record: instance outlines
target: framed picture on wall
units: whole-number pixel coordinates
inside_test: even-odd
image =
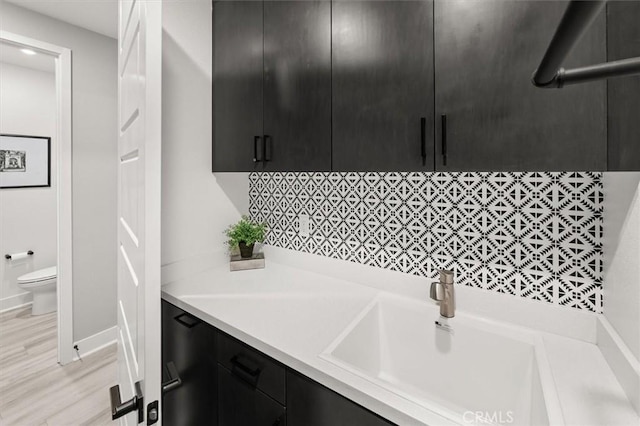
[[[51,161],[51,137],[0,134],[0,188],[14,188],[51,187],[50,165]]]

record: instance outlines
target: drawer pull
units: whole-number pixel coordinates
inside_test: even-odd
[[[234,374],[254,387],[256,387],[259,377],[261,370],[258,366],[251,365],[249,364],[253,364],[251,360],[246,357],[244,357],[240,354],[238,354],[233,356],[230,360],[233,367],[232,371]],[[241,361],[241,357],[245,359],[245,362]]]
[[[175,317],[174,318],[175,321],[188,328],[192,328],[199,324],[201,322],[200,320],[185,312]]]

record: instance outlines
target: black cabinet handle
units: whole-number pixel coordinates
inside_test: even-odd
[[[263,150],[263,157],[265,162],[271,161],[272,152],[273,146],[272,137],[268,135],[264,135]]]
[[[233,366],[232,373],[240,378],[254,387],[256,387],[261,371],[261,369],[257,366],[248,365],[248,363],[252,363],[250,359],[248,359],[241,354],[236,354],[229,360]],[[241,358],[245,358],[245,362],[241,361]]]
[[[446,114],[442,114],[441,117],[441,153],[443,160],[443,165],[446,166],[447,164],[447,118]]]
[[[423,161],[423,165],[425,164],[427,155],[426,148],[426,117],[421,117],[421,156]]]
[[[273,426],[280,426],[282,422],[282,419],[284,415],[282,415],[278,417],[272,425]]]
[[[182,385],[182,381],[178,373],[174,363],[171,361],[167,363],[166,368],[168,373],[169,379],[165,382],[162,383],[162,393],[163,395],[173,390],[178,388]]]
[[[175,317],[174,318],[175,321],[188,328],[192,328],[199,324],[201,322],[200,320],[185,312]]]
[[[254,139],[254,149],[253,162],[258,163],[256,162],[261,162],[262,160],[258,158],[258,145],[261,139],[261,137],[259,136],[255,136]]]

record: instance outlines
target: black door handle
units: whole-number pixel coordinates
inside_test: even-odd
[[[142,423],[144,419],[144,406],[142,390],[140,382],[135,382],[135,390],[136,394],[129,400],[122,402],[120,392],[119,385],[116,385],[110,388],[110,397],[112,420],[114,420],[134,411],[138,410],[138,423]]]
[[[259,136],[254,136],[254,144],[253,149],[254,147],[253,158],[253,162],[255,163],[260,162],[263,160],[258,158],[258,145],[261,139],[261,137]]]
[[[427,152],[426,151],[426,117],[421,117],[421,154],[423,165],[423,167],[426,163]]]
[[[442,114],[441,117],[441,153],[443,160],[443,165],[446,166],[447,164],[447,118],[446,114]]]
[[[162,383],[162,393],[163,395],[169,392],[178,388],[182,385],[182,381],[179,375],[174,363],[171,361],[166,364],[166,368],[168,373],[169,379],[165,382]]]

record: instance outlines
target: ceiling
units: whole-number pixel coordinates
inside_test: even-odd
[[[7,2],[74,25],[93,31],[112,38],[117,38],[118,6],[117,0],[4,0]]]
[[[21,52],[19,47],[8,43],[0,42],[0,63],[6,63],[37,70],[54,73],[55,69],[55,61],[54,57],[42,53],[38,53],[34,55],[28,55]]]

